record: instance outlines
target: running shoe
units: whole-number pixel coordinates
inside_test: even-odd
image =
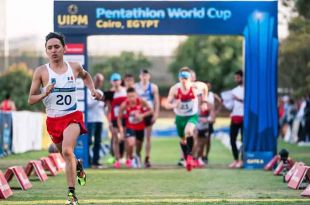
[[[243,162],[244,161],[240,160],[236,163],[235,168],[242,168],[243,166]]]
[[[193,169],[194,165],[193,157],[190,155],[188,155],[187,158],[186,163],[186,167],[187,171],[191,171]]]
[[[110,156],[107,160],[107,163],[111,165],[115,163],[116,160],[115,159],[112,155],[111,158]]]
[[[145,159],[144,166],[146,168],[151,168],[151,164],[149,158],[150,157],[146,157]]]
[[[127,168],[131,168],[132,166],[132,160],[128,159],[126,161],[126,166]]]
[[[133,160],[133,168],[141,168],[142,167],[141,162],[141,160],[139,156],[135,156]]]
[[[117,169],[121,168],[121,164],[118,160],[114,163],[113,167]]]
[[[228,167],[231,168],[236,168],[236,166],[238,162],[236,159],[235,162],[234,160],[231,164],[230,163]]]
[[[192,168],[198,168],[198,160],[195,158],[193,158],[193,162],[192,166],[193,164]]]
[[[198,158],[197,162],[198,164],[197,163],[198,167],[198,168],[202,168],[206,165],[202,158]]]
[[[84,186],[86,183],[86,174],[83,167],[83,161],[80,159],[78,159],[77,162],[77,169],[76,167],[77,172],[77,176],[78,184],[82,186]]]
[[[177,165],[181,167],[185,167],[186,163],[184,159],[185,158],[181,158],[177,164]]]
[[[69,191],[67,200],[65,204],[66,205],[79,205],[77,197],[72,193],[70,192]]]
[[[208,162],[208,157],[206,156],[205,155],[202,159],[205,165],[206,164],[207,166]]]

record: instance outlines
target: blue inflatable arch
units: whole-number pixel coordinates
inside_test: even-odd
[[[245,90],[244,137],[243,142],[244,146],[246,167],[250,168],[261,167],[276,153],[278,128],[277,115],[277,56],[278,48],[277,25],[277,0],[245,1],[240,0],[220,1],[70,1],[54,0],[54,30],[63,33],[67,37],[68,48],[67,59],[80,61],[87,69],[87,36],[94,35],[199,35],[244,35],[245,59]],[[88,147],[87,142],[82,136],[75,153],[81,156],[86,153],[84,148]],[[88,163],[88,157],[84,155],[84,160]],[[86,97],[80,101],[86,101]]]

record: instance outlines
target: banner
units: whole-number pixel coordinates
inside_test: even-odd
[[[56,1],[54,3],[54,20],[55,30],[73,35],[76,34],[93,35],[106,34],[125,34],[162,35],[160,34],[193,35],[210,34],[225,35],[229,33],[231,35],[242,35],[244,29],[248,22],[248,18],[255,11],[264,12],[272,14],[277,18],[277,1],[186,1]],[[278,35],[274,30],[274,36]]]

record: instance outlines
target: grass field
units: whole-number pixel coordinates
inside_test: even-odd
[[[227,169],[227,165],[232,159],[230,152],[217,140],[213,140],[209,166],[204,169],[196,169],[189,173],[175,165],[178,159],[179,151],[177,138],[158,138],[153,140],[153,154],[152,160],[155,167],[149,170],[141,169],[136,169],[132,170],[124,169],[119,170],[109,169],[95,170],[91,169],[87,170],[88,176],[88,184],[84,187],[77,187],[77,192],[81,204],[160,204],[276,204],[310,204],[310,199],[300,197],[301,190],[294,190],[288,189],[286,184],[282,182],[282,177],[273,176],[272,172],[268,172],[259,170],[233,170]],[[48,181],[42,183],[34,177],[31,177],[33,188],[27,191],[22,191],[18,188],[18,184],[14,179],[10,184],[13,189],[14,195],[7,200],[0,201],[0,204],[16,205],[23,204],[39,204],[43,205],[52,204],[63,204],[66,196],[66,186],[63,173],[55,177],[49,177]],[[31,159],[37,159],[48,154],[44,151],[14,155],[0,160],[0,169],[4,172],[6,167],[13,165],[24,165]],[[279,148],[285,147],[289,149],[291,155],[294,159],[303,161],[310,165],[310,149],[306,147],[301,148],[294,145],[288,145],[280,142]]]

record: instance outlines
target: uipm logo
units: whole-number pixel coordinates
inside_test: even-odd
[[[70,4],[67,9],[68,14],[62,15],[58,15],[57,18],[57,22],[59,27],[63,27],[78,28],[84,28],[88,26],[88,15],[82,15],[77,13],[79,13],[79,9],[77,5],[73,4]]]
[[[72,4],[68,6],[68,13],[72,15],[74,15],[78,13],[78,9],[77,5],[73,4]]]

